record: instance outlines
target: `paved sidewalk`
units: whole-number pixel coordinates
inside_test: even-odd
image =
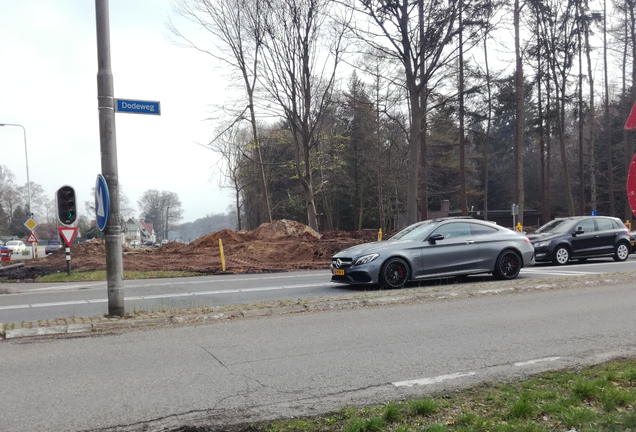
[[[310,298],[293,301],[278,301],[248,305],[176,310],[148,313],[143,312],[130,314],[124,318],[102,316],[65,318],[0,324],[0,338],[6,340],[19,338],[58,335],[70,335],[161,326],[200,323],[210,323],[215,321],[296,313],[307,313],[328,310],[394,305],[416,302],[518,293],[533,291],[608,285],[633,284],[636,279],[636,271],[618,273],[549,279],[514,280],[507,282],[500,281],[476,284],[461,284],[451,285],[440,281],[440,285],[391,291],[381,290],[339,296]]]

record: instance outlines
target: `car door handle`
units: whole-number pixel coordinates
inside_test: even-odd
[[[467,239],[466,244],[474,244],[474,241],[472,240],[468,240]]]

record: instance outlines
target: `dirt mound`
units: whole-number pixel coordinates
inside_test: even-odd
[[[171,242],[158,248],[123,248],[123,266],[125,271],[185,271],[207,273],[222,272],[222,265],[219,247],[219,238],[223,243],[226,271],[240,273],[270,272],[305,269],[329,269],[332,255],[339,251],[354,245],[377,240],[377,232],[370,230],[349,232],[343,231],[330,231],[321,235],[309,227],[301,223],[289,220],[281,220],[261,225],[254,230],[246,233],[224,230],[208,234],[189,244]],[[72,271],[90,271],[106,269],[105,243],[101,241],[92,241],[71,246],[71,263]],[[0,279],[31,279],[37,275],[57,272],[66,270],[65,251],[61,250],[46,257],[23,261],[26,267],[14,274],[13,270],[0,271]]]
[[[359,231],[328,231],[322,234],[321,239],[326,240],[349,239],[358,239],[363,240],[366,242],[370,242],[377,241],[378,235],[378,231],[374,230],[363,230]]]
[[[283,219],[284,220],[278,220],[271,223],[264,223],[254,230],[248,233],[254,240],[271,240],[287,238],[300,238],[308,240],[320,239],[322,236],[310,227],[296,221]]]
[[[189,245],[193,248],[200,248],[219,247],[219,241],[221,239],[224,246],[230,244],[243,242],[250,238],[243,233],[239,233],[228,229],[223,230],[205,235],[197,239]]]

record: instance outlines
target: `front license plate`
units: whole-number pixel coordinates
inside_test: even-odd
[[[345,271],[342,269],[335,269],[334,271],[334,275],[343,276],[345,275]]]

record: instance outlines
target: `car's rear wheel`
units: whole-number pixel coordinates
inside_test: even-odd
[[[388,260],[383,264],[380,275],[381,283],[385,288],[390,289],[401,288],[409,280],[410,274],[410,270],[408,265],[403,259],[395,257]]]
[[[522,263],[521,258],[518,253],[512,250],[506,250],[501,253],[497,259],[493,274],[497,279],[508,280],[516,278],[520,271]]]
[[[619,244],[616,248],[613,258],[616,261],[624,261],[628,258],[629,254],[629,247],[624,243],[619,243]]]
[[[554,252],[553,264],[558,265],[563,265],[567,264],[570,259],[570,252],[568,248],[564,246],[559,246]]]

